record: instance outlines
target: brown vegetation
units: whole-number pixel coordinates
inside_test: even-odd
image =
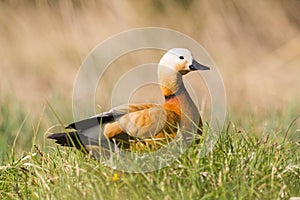
[[[66,107],[70,109],[72,94],[72,85],[82,61],[97,44],[116,33],[132,28],[148,26],[155,26],[173,29],[189,35],[205,47],[218,67],[223,77],[228,98],[229,108],[241,111],[252,111],[258,113],[271,109],[282,111],[288,103],[300,101],[300,28],[299,1],[246,1],[163,1],[159,0],[149,1],[44,1],[1,1],[0,6],[0,49],[1,71],[0,75],[1,85],[1,99],[7,96],[15,96],[21,105],[26,107],[31,113],[40,113],[46,98],[55,108],[65,108],[57,114],[64,114]],[[140,64],[148,59],[144,58],[127,63],[121,59],[119,63],[123,65]],[[106,96],[103,91],[101,98]],[[156,55],[155,59],[160,57]]]

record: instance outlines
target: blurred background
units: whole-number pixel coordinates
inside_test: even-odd
[[[283,1],[279,0],[254,1],[248,0],[244,1],[230,0],[226,1],[168,0],[123,1],[119,0],[107,1],[88,1],[78,0],[68,1],[28,0],[12,1],[0,0],[0,103],[0,150],[2,157],[13,144],[15,137],[19,134],[15,148],[20,151],[31,148],[33,138],[37,137],[40,142],[33,142],[38,144],[44,141],[44,136],[48,128],[59,123],[57,116],[65,123],[72,122],[72,95],[73,83],[81,64],[90,51],[101,42],[113,35],[129,29],[150,26],[161,27],[173,29],[188,35],[197,41],[207,50],[219,69],[224,81],[228,102],[228,120],[241,129],[252,130],[249,134],[261,135],[270,133],[282,135],[292,121],[300,112],[300,6],[300,1],[296,0]],[[150,59],[139,56],[140,60],[127,62],[121,58],[117,63],[121,66],[128,66],[142,63]],[[106,102],[106,90],[96,96],[102,109],[108,109]],[[292,138],[299,138],[299,118],[293,126]],[[153,61],[157,61],[163,52],[153,53]],[[104,79],[100,84],[108,84]],[[140,55],[152,55],[144,52]]]

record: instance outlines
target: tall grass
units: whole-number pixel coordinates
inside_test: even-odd
[[[72,199],[76,198],[93,199],[139,199],[143,198],[152,199],[271,199],[283,198],[287,199],[294,196],[299,196],[300,184],[299,185],[300,171],[299,141],[293,141],[278,142],[276,138],[269,135],[260,138],[248,132],[238,131],[229,122],[212,152],[203,157],[200,153],[201,145],[190,148],[179,158],[169,166],[157,171],[149,173],[125,173],[106,167],[95,160],[83,155],[81,152],[71,149],[51,147],[47,147],[45,151],[37,147],[33,150],[16,159],[10,153],[7,160],[0,168],[0,198],[5,199]]]
[[[1,100],[0,109],[0,116],[1,114],[0,123],[0,149],[1,155],[0,153],[0,158],[2,161],[4,156],[9,155],[8,149],[14,148],[18,145],[28,149],[28,145],[26,145],[32,143],[32,130],[30,130],[30,126],[29,125],[26,121],[27,120],[26,113],[23,112],[22,108],[19,107],[17,103],[16,99],[11,98],[9,99]],[[16,140],[18,136],[22,130],[26,130],[28,131],[28,135],[27,135],[20,140],[20,142],[16,143],[17,140]]]
[[[54,122],[55,114],[51,112],[45,112],[41,114],[41,122],[32,124],[28,117],[25,113],[17,120],[13,120],[13,111],[21,113],[25,111],[11,109],[7,101],[1,109],[5,120],[10,121],[10,127],[5,123],[1,123],[1,130],[11,131],[15,134],[5,141],[1,140],[3,147],[8,145],[7,151],[1,159],[0,172],[0,199],[72,199],[76,198],[95,199],[138,199],[142,198],[155,199],[270,199],[288,199],[294,196],[299,196],[300,186],[300,167],[299,120],[295,115],[297,110],[294,106],[289,107],[290,112],[278,113],[272,113],[263,124],[252,116],[244,116],[244,120],[227,122],[212,152],[203,157],[200,151],[203,144],[190,148],[171,165],[157,171],[145,173],[126,173],[106,167],[97,160],[89,157],[76,150],[57,146],[52,143],[44,143],[44,135],[49,125],[43,121],[49,120]],[[232,116],[228,119],[233,119],[239,116]],[[45,110],[51,110],[48,106]]]

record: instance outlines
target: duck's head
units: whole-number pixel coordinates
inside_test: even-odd
[[[209,70],[210,68],[199,63],[194,59],[191,53],[188,49],[182,48],[174,48],[170,50],[160,59],[159,66],[164,67],[165,67],[181,74],[182,75],[184,75],[192,71],[199,70]]]
[[[210,68],[199,63],[194,59],[191,53],[188,49],[180,48],[175,48],[168,51],[161,59],[159,63],[158,70],[158,81],[160,85],[162,92],[165,97],[174,94],[178,93],[184,86],[182,79],[182,75],[184,75],[192,71],[201,70],[209,70]]]

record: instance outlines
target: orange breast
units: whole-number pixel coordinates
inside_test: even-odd
[[[181,116],[181,107],[180,102],[178,98],[178,96],[174,96],[174,97],[169,99],[165,101],[164,106],[165,109],[170,110],[174,112],[179,116]]]

